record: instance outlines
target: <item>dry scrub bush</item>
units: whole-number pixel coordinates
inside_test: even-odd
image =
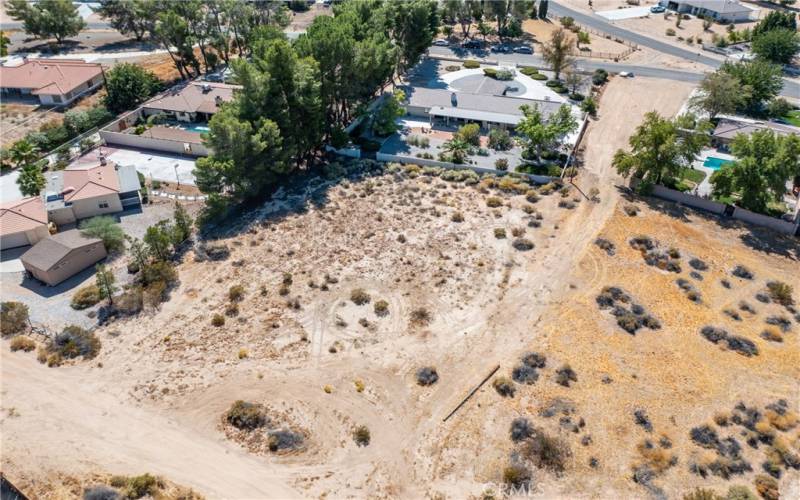
[[[228,303],[225,307],[225,313],[227,316],[232,317],[237,316],[239,313],[239,307],[237,303]]]
[[[427,386],[435,384],[438,381],[439,377],[435,367],[421,367],[416,373],[416,379],[418,384],[422,386]]]
[[[21,336],[16,336],[11,340],[10,345],[10,351],[15,352],[21,350],[25,352],[33,351],[36,347],[36,342],[31,339],[27,337]]]
[[[521,251],[528,251],[534,249],[534,243],[526,238],[516,238],[512,243],[512,245],[516,250]]]
[[[501,396],[506,397],[514,397],[515,389],[512,381],[506,377],[501,376],[495,379],[492,384],[494,388]]]
[[[643,464],[648,467],[658,475],[677,463],[677,457],[664,449],[655,445],[649,440],[645,439],[638,445],[637,449]]]
[[[246,402],[242,400],[235,401],[226,414],[226,421],[233,426],[241,430],[253,430],[267,425],[267,418],[261,406],[253,403]]]
[[[458,211],[454,212],[451,216],[451,221],[456,223],[460,223],[464,221],[464,214]]]
[[[489,197],[486,199],[486,203],[487,207],[492,208],[497,208],[501,206],[502,206],[502,200],[498,197]]]
[[[163,487],[163,483],[157,478],[149,474],[146,474],[129,478],[128,477],[124,491],[124,496],[129,499],[138,499],[147,496],[155,496],[158,492],[159,489]]]
[[[780,332],[776,328],[768,327],[761,332],[760,337],[768,341],[775,342],[783,342],[783,338]]]
[[[775,281],[771,281],[767,283],[767,288],[772,299],[776,302],[784,306],[790,306],[794,303],[793,296],[793,287],[783,282]]]
[[[243,285],[235,285],[231,286],[228,292],[228,297],[230,301],[234,302],[238,302],[243,300],[245,292]]]
[[[538,468],[544,468],[559,475],[565,469],[568,460],[571,455],[571,451],[567,442],[557,437],[547,435],[542,429],[536,429],[532,437],[526,440],[521,449],[521,454],[533,463]]]
[[[382,299],[377,301],[374,305],[374,311],[377,316],[382,317],[388,315],[389,311],[389,305],[387,301]]]
[[[777,481],[773,478],[762,474],[755,476],[754,484],[759,495],[765,500],[780,500],[779,486]]]
[[[362,288],[357,288],[352,290],[350,296],[350,300],[355,304],[360,306],[369,303],[371,299],[370,295]]]
[[[225,318],[222,314],[216,313],[212,316],[212,322],[211,320],[212,325],[216,327],[220,327],[224,325],[225,323]]]
[[[66,327],[52,339],[48,347],[49,352],[64,358],[71,359],[81,356],[85,359],[90,359],[96,356],[100,349],[101,343],[93,333],[77,326],[72,325]]]
[[[29,326],[28,321],[29,317],[28,306],[20,302],[9,301],[0,303],[0,332],[3,336],[12,335],[22,332]]]
[[[427,325],[432,321],[432,316],[430,312],[424,307],[420,307],[412,310],[411,315],[411,323],[416,325],[423,326]]]
[[[556,382],[561,385],[566,387],[570,387],[570,382],[577,382],[577,375],[575,371],[567,364],[565,364],[556,371]]]
[[[745,486],[741,485],[735,485],[730,487],[725,497],[724,496],[725,500],[757,500],[756,495],[751,492],[750,489]]]
[[[359,425],[353,432],[353,438],[355,442],[358,446],[369,446],[371,439],[371,435],[370,431],[368,427],[364,425]]]
[[[597,238],[594,243],[597,246],[606,252],[609,256],[613,256],[615,253],[615,247],[614,243],[606,239],[602,238]]]
[[[494,230],[494,234],[495,238],[500,239],[505,239],[506,237],[506,232],[505,228],[495,228]]]
[[[93,284],[80,288],[73,296],[70,305],[74,310],[82,310],[93,306],[100,302],[101,298],[99,288]]]
[[[683,495],[683,500],[724,500],[724,498],[718,495],[712,490],[697,488],[692,491]]]
[[[292,450],[300,448],[303,445],[304,439],[303,435],[297,432],[285,429],[280,429],[282,430],[270,431],[268,437],[268,447],[271,452],[276,452],[286,450]]]
[[[737,265],[731,272],[734,276],[744,279],[751,280],[754,278],[754,274],[746,267],[741,265]]]
[[[639,207],[629,204],[625,205],[623,209],[627,215],[632,217],[637,215],[640,210]]]
[[[503,469],[503,482],[513,487],[519,488],[528,484],[532,477],[530,471],[522,464],[515,463],[508,466]]]
[[[751,341],[745,338],[729,334],[723,329],[711,326],[705,326],[700,331],[701,335],[709,341],[715,344],[719,344],[720,342],[724,342],[727,348],[748,357],[758,355],[759,351],[755,344]]]
[[[83,500],[121,500],[122,497],[118,491],[105,485],[97,485],[85,489],[83,495]]]

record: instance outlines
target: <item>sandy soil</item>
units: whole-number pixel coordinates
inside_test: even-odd
[[[741,398],[754,405],[786,396],[796,408],[796,333],[788,333],[784,345],[768,345],[755,337],[762,355],[751,359],[720,350],[696,335],[698,324],[724,321],[718,311],[774,278],[789,279],[800,289],[790,258],[747,248],[749,232],[687,214],[686,221],[647,207],[635,219],[619,212],[619,181],[611,167],[611,158],[650,109],[672,116],[681,106],[691,88],[671,81],[613,79],[601,99],[599,120],[591,124],[583,153],[585,172],[565,199],[555,192],[527,208],[542,214],[541,228],[527,227],[526,198],[487,186],[464,186],[425,177],[384,175],[353,182],[309,185],[315,204],[306,197],[279,195],[250,221],[232,228],[222,241],[232,252],[225,262],[196,262],[190,252],[178,266],[181,283],[159,312],[98,329],[103,348],[97,359],[53,369],[37,363],[33,354],[2,352],[3,470],[11,477],[34,477],[44,470],[73,475],[155,473],[214,498],[467,497],[498,481],[511,447],[507,432],[511,419],[523,415],[556,433],[557,423],[536,415],[554,396],[570,398],[595,442],[585,450],[564,430],[574,456],[562,478],[536,471],[537,492],[544,497],[642,497],[647,492],[630,480],[631,461],[639,436],[630,415],[632,405],[644,405],[658,432],[669,432],[680,464],[655,481],[671,494],[701,481],[688,473],[688,429]],[[220,418],[237,398],[266,404],[309,434],[304,450],[287,454],[254,453],[227,437]],[[708,306],[691,305],[665,274],[645,265],[625,240],[640,231],[706,260],[711,267],[700,285]],[[600,287],[617,284],[623,286],[663,321],[663,330],[631,336],[618,329],[592,302]],[[516,398],[503,400],[488,384],[449,421],[442,420],[496,364],[505,376],[524,352],[535,349],[547,353],[549,363],[535,386],[518,386]],[[723,293],[714,286],[734,261],[752,267],[758,280]],[[522,253],[494,235],[494,228],[522,228],[536,249]],[[244,287],[244,298],[222,327],[211,326],[211,315],[229,308],[228,289],[236,284]],[[578,381],[569,389],[552,383],[553,368],[566,361],[578,372]],[[414,382],[414,372],[423,365],[435,365],[441,379],[425,389]],[[368,425],[373,437],[369,447],[357,447],[350,436],[355,425]],[[600,233],[617,243],[618,253],[610,258],[591,244]],[[363,288],[372,299],[361,307],[348,300],[354,288]],[[428,324],[413,321],[410,313],[424,307],[432,316]],[[388,301],[388,316],[377,316],[372,305],[380,299]],[[488,196],[499,196],[504,204],[496,209],[485,206]],[[597,203],[580,196],[595,186],[599,191]],[[292,278],[287,295],[278,293],[287,272]],[[579,200],[573,210],[557,207],[562,199]],[[585,464],[590,453],[601,461],[596,471]],[[736,331],[753,338],[756,324]],[[608,374],[615,382],[602,386],[600,374]],[[797,245],[783,242],[797,260]],[[451,222],[456,211],[464,215],[464,222]],[[770,309],[759,306],[759,324]],[[635,92],[646,82],[647,96]],[[723,484],[715,477],[702,484]],[[784,486],[797,475],[786,474]]]
[[[592,0],[592,5],[590,8],[588,0],[563,0],[563,3],[568,7],[588,12],[592,11],[598,11],[613,10],[621,8],[626,8],[636,6],[645,6],[658,4],[658,0],[640,0],[638,5],[631,5],[625,0]]]
[[[593,33],[590,33],[591,44],[581,46],[587,50],[575,50],[575,55],[580,55],[584,57],[599,57],[601,56],[612,57],[620,55],[629,50],[629,46]],[[537,43],[545,43],[551,38],[552,32],[560,28],[561,24],[548,21],[534,20],[526,20],[523,24],[523,30],[534,37]]]

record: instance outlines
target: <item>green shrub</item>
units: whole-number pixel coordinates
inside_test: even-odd
[[[71,300],[71,308],[78,310],[82,310],[95,305],[100,302],[101,298],[100,290],[96,285],[92,284],[81,288],[74,294]]]
[[[505,158],[500,158],[495,161],[495,168],[499,170],[503,170],[504,171],[508,169],[508,160]]]
[[[493,386],[498,393],[499,394],[504,397],[514,397],[515,389],[513,383],[509,378],[500,376],[496,378],[493,382]]]
[[[513,140],[510,135],[509,132],[503,129],[494,128],[488,132],[488,144],[490,148],[497,150],[509,150],[513,145]]]
[[[767,283],[768,292],[773,301],[785,306],[789,306],[794,303],[793,294],[793,287],[786,283],[778,281],[771,281]]]
[[[235,285],[229,288],[228,296],[229,300],[233,302],[238,302],[243,300],[245,291],[243,285]]]
[[[153,476],[149,474],[142,475],[129,478],[125,490],[125,497],[129,499],[138,499],[147,496],[153,496],[157,493],[159,481]]]
[[[101,343],[93,333],[75,325],[71,325],[64,328],[61,333],[54,336],[48,347],[48,352],[70,359],[81,356],[85,359],[90,359],[96,356],[100,349]]]
[[[386,316],[389,312],[388,308],[389,304],[386,300],[381,300],[377,301],[374,305],[374,311],[377,316]]]
[[[28,306],[20,302],[10,301],[0,303],[0,332],[3,336],[16,334],[25,330],[29,325],[29,313]]]
[[[535,75],[539,74],[539,73],[537,69],[532,67],[523,67],[519,68],[520,73],[527,76],[532,77]]]
[[[478,61],[472,60],[468,60],[463,63],[463,67],[467,69],[476,69],[480,67],[480,63]]]
[[[500,239],[505,239],[506,237],[506,232],[505,228],[495,228],[494,230],[494,234],[495,238]]]
[[[675,36],[676,33],[674,29],[670,28],[667,28],[666,31],[666,35],[669,36]]]
[[[600,68],[595,70],[592,76],[592,83],[598,86],[602,85],[606,83],[608,79],[608,74],[606,70]]]
[[[243,430],[253,430],[257,428],[262,427],[267,424],[267,418],[261,406],[241,400],[235,401],[226,414],[226,421],[236,428]]]
[[[580,101],[584,101],[585,97],[583,94],[577,93],[573,93],[569,95],[569,98],[575,101],[582,102]]]
[[[492,208],[496,208],[502,206],[502,201],[503,200],[498,197],[491,196],[486,199],[486,203],[487,207]]]
[[[531,77],[533,80],[542,81],[547,80],[547,76],[543,74],[533,74],[535,75],[531,75]]]
[[[461,66],[455,65],[449,65],[445,67],[446,71],[452,72],[457,71],[461,69]]]
[[[215,313],[212,318],[211,324],[216,327],[222,327],[225,323],[225,318],[222,314],[216,313]]]
[[[552,88],[559,87],[563,86],[563,84],[560,80],[554,79],[552,79],[547,81],[545,85],[548,87]]]
[[[531,473],[523,464],[513,464],[503,468],[503,482],[513,487],[520,487],[529,483],[531,479]]]

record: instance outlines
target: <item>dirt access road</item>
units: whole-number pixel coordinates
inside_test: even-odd
[[[441,420],[493,366],[517,359],[536,337],[535,327],[545,311],[569,297],[572,268],[615,210],[619,180],[610,165],[614,150],[623,146],[646,112],[654,109],[669,117],[679,110],[691,87],[669,81],[615,78],[601,98],[599,120],[592,123],[586,137],[585,172],[578,185],[583,192],[598,186],[600,203],[583,202],[565,218],[549,241],[538,244],[536,259],[523,259],[502,292],[491,290],[483,307],[448,312],[447,334],[464,333],[464,341],[450,342],[445,334],[428,339],[428,344],[409,338],[415,356],[397,358],[392,350],[380,357],[323,358],[319,348],[310,354],[314,361],[300,369],[269,368],[263,378],[241,371],[223,375],[218,366],[207,369],[208,388],[185,395],[167,406],[140,401],[120,389],[115,377],[167,371],[170,360],[145,350],[111,353],[124,365],[111,377],[114,367],[95,368],[96,361],[52,370],[35,362],[32,356],[2,350],[4,469],[10,472],[51,470],[77,474],[99,470],[127,474],[156,473],[213,498],[312,497],[328,492],[335,497],[381,495],[420,498],[431,489],[462,497],[464,484],[475,478],[460,463],[474,463],[474,456],[453,458],[466,449],[448,449],[453,436],[462,431],[474,437],[470,408],[490,395],[486,388],[445,425]],[[312,408],[314,434],[322,443],[318,457],[301,455],[280,460],[251,455],[233,442],[226,441],[216,426],[231,398],[265,394],[293,406]],[[444,377],[423,396],[407,381],[423,354],[433,361]],[[369,426],[374,443],[357,453],[339,420],[346,414]],[[335,399],[320,390],[322,384],[351,385],[355,374],[368,380],[375,393],[366,398],[352,390],[337,390]],[[202,288],[203,280],[182,271],[181,280]],[[166,304],[159,315],[173,314],[177,299]],[[431,482],[448,473],[458,481]],[[313,306],[308,337],[315,338]],[[510,250],[507,259],[518,260]]]

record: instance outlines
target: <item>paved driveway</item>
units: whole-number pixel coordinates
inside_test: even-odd
[[[195,185],[195,180],[193,172],[195,165],[195,159],[187,157],[152,151],[125,149],[115,149],[108,154],[108,159],[121,165],[132,165],[149,179],[172,182],[178,180],[183,184]]]
[[[0,202],[3,203],[23,198],[23,196],[20,192],[16,182],[20,171],[16,170],[0,176]]]

